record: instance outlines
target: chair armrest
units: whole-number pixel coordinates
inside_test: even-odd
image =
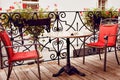
[[[116,36],[120,35],[120,34],[116,34],[114,35],[106,35],[105,34],[104,39],[108,39],[109,37]]]
[[[104,38],[105,42],[105,46],[107,46],[108,40],[109,37],[116,36],[117,38],[118,34],[114,35],[105,35]]]
[[[42,45],[40,44],[32,43],[34,44],[30,44],[22,45],[10,46],[3,46],[7,48],[13,47],[11,48],[18,47],[26,46],[37,45]]]
[[[108,40],[108,37],[110,36],[107,35],[103,37],[105,38],[103,39]]]

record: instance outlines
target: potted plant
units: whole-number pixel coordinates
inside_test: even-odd
[[[104,10],[100,10],[99,8],[95,8],[91,10],[89,8],[89,10],[84,12],[84,17],[83,15],[84,19],[84,23],[92,29],[90,30],[94,30],[94,29],[98,30],[99,28],[100,21],[101,19],[110,18],[118,18],[118,10],[117,12],[115,8],[114,10],[113,6],[112,8]]]
[[[33,19],[37,20],[38,19],[48,18],[48,13],[44,13],[43,9],[41,9],[37,12],[33,12],[33,10],[28,8],[24,9],[18,9],[13,12],[13,14],[15,14],[17,15],[15,15],[12,17],[12,21],[15,27],[18,27],[21,32],[23,31],[21,31],[22,29],[20,28],[24,28],[26,30],[25,33],[26,35],[30,35],[32,37],[41,35],[44,31],[44,27],[36,26],[26,26],[24,25],[24,21],[27,21]],[[17,14],[18,13],[18,16]]]

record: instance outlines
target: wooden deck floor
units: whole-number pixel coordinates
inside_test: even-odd
[[[66,59],[60,60],[60,65],[57,64],[57,61],[42,62],[41,65],[41,74],[42,80],[120,80],[120,65],[118,65],[115,59],[115,57],[113,53],[109,53],[108,55],[107,68],[107,72],[104,72],[103,69],[103,59],[102,60],[99,60],[99,56],[97,55],[87,56],[86,59],[85,64],[82,64],[82,57],[80,58],[71,58],[71,64],[75,67],[80,71],[86,74],[86,76],[84,77],[79,76],[81,75],[75,74],[69,76],[68,74],[67,74],[63,72],[59,77],[52,77],[52,74],[57,72],[60,68],[66,64]],[[38,80],[37,75],[37,68],[36,64],[31,64],[33,65],[27,65],[14,67],[11,75],[10,80]],[[7,68],[5,69],[1,69],[0,72],[0,80],[6,80]],[[120,53],[119,55],[119,60],[120,58]],[[102,54],[102,59],[103,57],[103,56]]]

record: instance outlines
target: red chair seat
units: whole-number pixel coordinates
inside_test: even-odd
[[[16,52],[12,58],[9,60],[13,61],[17,61],[29,59],[34,59],[35,57],[35,60],[38,56],[36,50],[31,50],[33,51],[21,52]]]
[[[101,47],[99,48],[104,47],[105,47],[105,43],[103,42],[96,42],[92,43],[88,43],[87,46],[93,47],[91,46],[96,47]],[[111,47],[116,44],[112,43],[108,43],[107,46]]]

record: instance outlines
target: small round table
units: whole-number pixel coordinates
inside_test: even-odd
[[[65,72],[70,75],[74,73],[76,73],[80,75],[81,76],[85,76],[85,74],[79,71],[73,66],[71,65],[70,60],[70,38],[83,38],[84,39],[83,42],[84,46],[83,47],[84,51],[84,55],[82,56],[85,56],[85,43],[86,37],[92,36],[91,35],[91,33],[87,34],[78,32],[79,31],[72,32],[66,31],[64,32],[51,32],[47,34],[48,37],[57,38],[66,38],[67,48],[67,61],[66,65],[61,68],[56,74],[53,74],[53,77],[57,77],[58,76],[63,72]]]

